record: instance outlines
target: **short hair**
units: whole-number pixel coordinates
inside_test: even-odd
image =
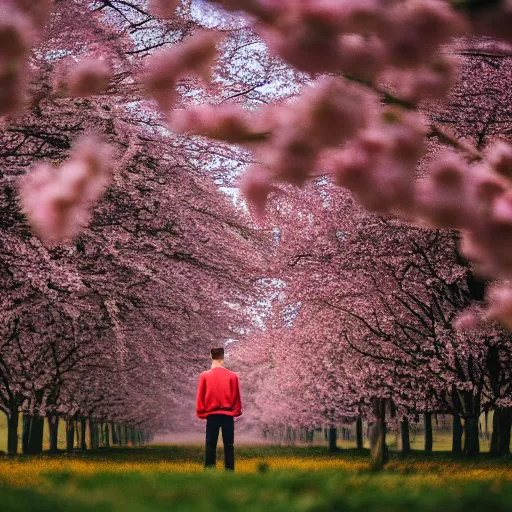
[[[218,348],[212,348],[210,352],[211,358],[216,360],[220,359],[224,359],[224,348],[222,347]]]

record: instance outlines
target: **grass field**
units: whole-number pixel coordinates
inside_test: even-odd
[[[394,453],[384,472],[372,473],[368,468],[368,453],[347,449],[331,455],[321,446],[306,447],[236,446],[235,472],[224,472],[222,461],[222,450],[218,451],[217,470],[203,470],[204,451],[201,445],[168,446],[105,450],[92,454],[5,458],[0,458],[0,502],[2,511],[129,511],[270,511],[285,510],[318,512],[335,510],[352,511],[431,511],[442,508],[443,512],[492,510],[497,511],[510,511],[512,502],[512,460],[508,458],[493,460],[484,454],[472,460],[455,459],[441,452],[427,456],[415,451],[406,459]]]

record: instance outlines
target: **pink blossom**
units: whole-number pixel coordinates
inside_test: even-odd
[[[388,48],[391,63],[400,68],[413,68],[432,57],[442,44],[446,43],[451,38],[464,32],[464,24],[462,18],[446,3],[441,0],[412,0],[402,4],[396,5],[393,10],[393,19],[394,30],[389,33]]]
[[[338,61],[339,70],[346,74],[371,81],[381,72],[385,65],[387,59],[386,52],[386,48],[381,39],[375,36],[369,38],[356,34],[347,34],[340,37],[339,42],[339,50],[340,54]]]
[[[53,168],[47,164],[41,164],[35,167],[25,178],[22,184],[20,192],[21,202],[23,209],[34,228],[44,241],[50,243],[59,243],[76,235],[81,227],[88,221],[90,210],[105,188],[108,182],[111,163],[111,149],[94,138],[90,137],[81,139],[77,144],[71,159],[66,162],[59,168]]]
[[[372,32],[383,32],[388,24],[386,16],[386,10],[375,0],[347,0],[340,2],[333,0],[321,0],[312,2],[305,2],[302,8],[304,13],[303,15],[306,21],[317,27],[322,31],[328,31],[360,33],[365,34]]]
[[[503,284],[501,285],[496,285],[489,290],[487,296],[487,301],[489,305],[486,315],[488,319],[497,320],[509,328],[512,328],[512,287],[508,284]]]
[[[52,6],[52,0],[11,0],[10,3],[14,6],[28,18],[33,26],[40,32],[44,27],[49,18]]]
[[[337,185],[344,187],[356,193],[362,193],[371,186],[370,177],[367,170],[369,166],[369,161],[367,153],[366,153],[356,146],[339,151],[331,151],[325,158],[325,163],[326,169],[333,177]]]
[[[309,132],[309,136],[319,144],[327,146],[340,144],[356,134],[360,130],[368,125],[372,117],[375,98],[349,83],[333,78],[323,78],[304,90],[294,107],[289,116],[290,129],[300,123],[302,131]]]
[[[477,309],[469,309],[462,312],[455,317],[453,324],[455,330],[468,332],[478,330],[483,324],[483,320],[481,316],[481,311]]]
[[[10,62],[14,62],[18,59],[23,58],[29,49],[32,37],[32,30],[31,25],[28,19],[20,13],[5,6],[0,6],[0,71],[4,71],[4,69]]]
[[[486,161],[496,172],[512,180],[512,144],[503,141],[499,141],[492,144],[486,149]]]
[[[480,216],[483,220],[487,218],[492,207],[494,201],[505,193],[510,187],[510,182],[492,171],[492,170],[481,165],[474,169],[474,172],[469,175],[469,187],[468,191],[469,199],[472,203],[474,208],[479,208]]]
[[[0,116],[12,113],[19,109],[23,104],[24,97],[23,94],[24,84],[22,73],[15,68],[4,72],[0,72]]]
[[[271,172],[272,177],[279,181],[287,182],[301,187],[306,181],[314,167],[317,155],[317,149],[308,138],[308,134],[297,126],[296,131],[279,131],[274,137],[270,143],[262,145],[258,147],[256,153],[259,159]]]
[[[512,190],[508,190],[507,192],[500,195],[493,201],[492,208],[491,216],[492,220],[501,223],[512,226]]]
[[[258,132],[254,132],[253,128],[253,124],[246,110],[236,105],[230,104],[226,104],[219,108],[208,105],[202,105],[194,106],[186,110],[177,110],[173,112],[169,123],[172,130],[178,133],[194,133],[216,139],[224,140],[230,142],[241,142],[250,141],[258,138]]]
[[[268,196],[272,192],[276,190],[276,188],[271,182],[270,176],[267,170],[257,165],[252,165],[242,176],[239,183],[239,187],[244,196],[252,207],[257,220],[261,222],[265,219],[265,208]]]
[[[13,113],[21,107],[24,99],[23,91],[25,84],[25,76],[27,75],[26,64],[29,49],[33,39],[33,33],[31,21],[14,7],[7,5],[0,5],[0,116]]]
[[[163,18],[172,18],[174,15],[176,9],[180,2],[180,0],[150,0],[149,5],[150,11],[156,16]]]
[[[211,69],[216,53],[216,44],[220,38],[218,34],[206,32],[199,32],[182,43],[156,51],[149,59],[141,79],[148,97],[156,99],[160,109],[164,111],[169,110],[174,102],[176,94],[174,90],[179,77],[188,74],[195,74],[207,82],[211,77]]]
[[[410,102],[415,104],[426,98],[444,98],[454,84],[457,77],[457,66],[455,60],[443,55],[430,62],[425,65],[412,70],[391,70],[389,74],[389,79],[399,93],[401,97]]]
[[[467,181],[465,177],[467,165],[460,157],[453,153],[445,153],[439,157],[430,165],[428,176],[417,185],[416,199],[417,207],[423,218],[438,227],[451,227],[464,228],[472,225],[472,211],[467,202]]]
[[[336,38],[320,32],[309,32],[303,27],[299,25],[293,33],[284,35],[273,27],[260,26],[258,31],[266,42],[270,50],[298,69],[314,74],[324,72],[334,72],[340,69],[339,62],[342,55],[340,46]]]
[[[112,73],[110,65],[105,60],[88,58],[82,60],[71,68],[68,72],[66,78],[66,83],[69,96],[75,97],[78,96],[88,96],[98,94],[107,88]]]

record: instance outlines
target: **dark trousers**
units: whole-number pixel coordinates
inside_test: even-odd
[[[226,470],[234,470],[234,417],[223,414],[210,414],[206,420],[206,439],[205,462],[205,467],[215,467],[216,463],[216,452],[219,430],[222,427],[222,436],[224,448],[224,466]]]

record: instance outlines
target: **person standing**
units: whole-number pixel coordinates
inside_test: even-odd
[[[210,369],[201,373],[199,377],[196,402],[196,416],[206,420],[205,468],[216,467],[216,452],[219,430],[222,429],[222,436],[224,448],[224,465],[226,470],[234,470],[234,418],[242,415],[242,403],[238,375],[224,367],[224,347],[210,349],[212,364]]]

